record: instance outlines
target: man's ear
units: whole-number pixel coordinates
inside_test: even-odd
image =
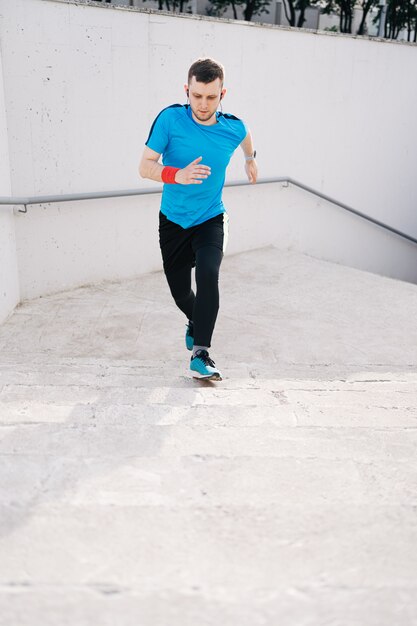
[[[220,97],[220,99],[223,99],[225,95],[227,90],[225,88],[223,89],[222,89]]]
[[[187,96],[188,98],[189,94],[189,86],[186,84],[184,84],[184,89]]]

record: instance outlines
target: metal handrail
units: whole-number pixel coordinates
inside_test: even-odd
[[[28,197],[0,197],[0,205],[20,205],[24,206],[24,210],[18,209],[22,213],[27,213],[27,206],[29,205],[92,199],[140,195],[155,194],[162,193],[162,187],[154,187],[146,189],[124,190],[113,192],[95,192],[80,194],[71,194]],[[369,216],[325,194],[324,194],[289,177],[277,177],[275,178],[265,178],[257,181],[257,185],[261,184],[280,183],[292,184],[310,193],[342,208],[411,242],[417,245],[417,239],[387,224]],[[246,186],[252,185],[247,181],[233,181],[225,183],[225,187]]]

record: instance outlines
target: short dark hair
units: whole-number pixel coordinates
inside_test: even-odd
[[[193,63],[190,68],[188,74],[188,83],[189,85],[193,76],[194,76],[197,82],[201,82],[206,84],[212,82],[218,78],[220,79],[222,86],[224,79],[224,69],[222,65],[211,58],[200,58]]]

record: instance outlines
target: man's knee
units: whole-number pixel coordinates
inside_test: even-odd
[[[187,293],[183,292],[173,292],[171,289],[171,293],[177,305],[181,307],[181,304],[185,304],[193,295],[192,291],[190,289]]]
[[[191,288],[185,288],[180,285],[169,285],[170,287],[171,294],[177,306],[183,311],[188,310],[190,306],[192,306],[195,296]]]
[[[169,272],[165,271],[165,275],[171,292],[172,297],[177,301],[181,301],[186,299],[190,296],[191,292],[191,268],[184,268],[179,271],[171,271]]]
[[[212,246],[199,250],[196,256],[196,279],[197,281],[201,280],[213,282],[218,282],[220,266],[223,255],[222,251],[218,248]]]
[[[196,268],[196,280],[197,284],[204,282],[204,284],[217,284],[219,280],[219,267],[217,266],[204,265]]]
[[[191,294],[191,286],[188,284],[183,284],[179,282],[175,281],[170,281],[168,278],[168,283],[172,296],[176,302],[180,302],[186,300]]]

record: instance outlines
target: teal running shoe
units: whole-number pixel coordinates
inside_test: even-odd
[[[190,369],[192,373],[194,378],[200,379],[221,381],[222,377],[221,372],[216,368],[213,360],[209,357],[209,353],[205,350],[198,350],[195,356],[191,358],[190,365]]]
[[[186,327],[187,328],[186,332],[185,337],[186,348],[191,351],[192,350],[194,345],[193,326],[193,322],[189,322]]]

